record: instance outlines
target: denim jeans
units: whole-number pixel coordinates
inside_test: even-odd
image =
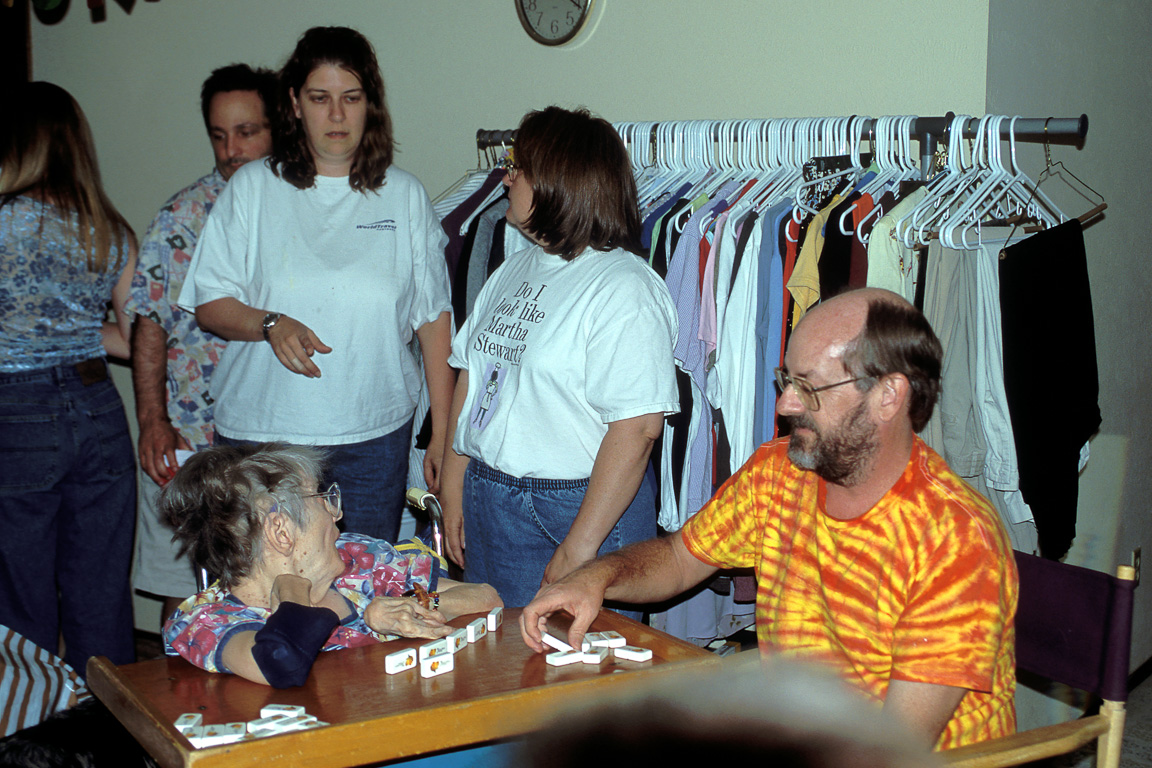
[[[588,480],[555,480],[511,477],[472,458],[465,473],[463,493],[466,548],[465,580],[472,583],[490,583],[508,606],[524,606],[534,597],[540,586],[545,568],[574,521],[588,486]],[[618,550],[629,544],[653,538],[657,535],[654,473],[649,465],[637,494],[598,551],[599,555]],[[638,619],[640,612],[621,612]]]
[[[390,433],[364,442],[340,445],[316,445],[328,454],[329,468],[320,484],[322,488],[333,481],[340,485],[344,515],[339,527],[345,531],[360,533],[394,543],[398,536],[407,487],[409,449],[413,423],[410,419],[405,425]],[[253,444],[253,441],[234,439],[217,433],[216,444],[240,445]]]
[[[136,463],[122,402],[110,378],[85,385],[73,365],[0,375],[0,621],[54,654],[62,632],[66,646],[65,660],[83,676],[88,657],[102,654],[118,665],[134,661],[133,623],[129,573],[131,564],[136,501]]]

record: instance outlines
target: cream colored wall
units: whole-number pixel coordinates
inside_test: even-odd
[[[1088,114],[1091,126],[1082,150],[1055,147],[1053,157],[1103,195],[1109,205],[1104,220],[1084,231],[1095,322],[1103,424],[1091,447],[1092,458],[1080,480],[1077,535],[1067,561],[1107,571],[1128,560],[1135,546],[1152,555],[1152,352],[1147,333],[1152,326],[1152,271],[1148,267],[1147,211],[1152,207],[1152,188],[1146,179],[1152,153],[1142,131],[1152,123],[1152,4],[1146,0],[1116,0],[1112,2],[1051,2],[1047,0],[991,0],[987,100],[989,112],[1038,116]],[[1152,657],[1152,589],[1148,582],[1136,590],[1136,624],[1133,635],[1132,665],[1137,666]],[[1092,204],[1054,181],[1044,187],[1071,216],[1084,212]],[[1055,359],[1050,369],[1051,385],[1075,390],[1081,377]],[[1034,177],[1045,166],[1041,149],[1021,147],[1021,161]]]
[[[361,30],[376,46],[400,145],[397,163],[418,175],[433,197],[476,163],[474,136],[476,128],[513,128],[525,111],[550,104],[585,105],[612,121],[744,117],[793,117],[822,115],[983,113],[988,0],[821,0],[803,3],[773,0],[604,0],[597,28],[579,47],[552,50],[532,42],[521,30],[511,0],[165,0],[135,3],[127,14],[116,0],[108,0],[105,20],[94,24],[82,0],[66,0],[71,6],[58,24],[32,20],[34,78],[54,81],[73,92],[91,121],[108,192],[140,234],[161,203],[173,192],[210,169],[211,158],[198,108],[198,87],[212,68],[236,61],[279,68],[301,32],[313,25],[347,25]],[[137,626],[156,627],[157,604],[138,601]],[[115,374],[131,410],[129,371],[120,368]]]

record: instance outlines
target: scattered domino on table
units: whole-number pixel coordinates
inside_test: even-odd
[[[450,650],[455,653],[466,647],[470,641],[469,633],[466,628],[461,628],[455,630],[446,637],[449,643]]]
[[[627,641],[624,636],[617,632],[609,630],[599,633],[603,644],[611,648],[615,648],[622,647],[627,645]]]
[[[465,628],[468,642],[473,643],[485,636],[488,632],[486,618],[479,618],[469,623]]]
[[[584,657],[583,652],[570,649],[566,651],[559,651],[552,653],[546,655],[545,659],[547,664],[551,666],[563,666],[582,662]]]
[[[186,734],[189,729],[200,726],[203,724],[202,715],[199,713],[184,713],[174,721],[175,728],[181,733]]]
[[[388,674],[396,674],[407,669],[414,668],[417,664],[417,652],[415,648],[410,648],[392,653],[385,657],[385,672]]]
[[[583,663],[590,664],[599,664],[603,662],[607,659],[610,649],[606,647],[592,647],[582,651],[581,654]]]
[[[452,645],[447,638],[442,638],[426,643],[418,647],[418,658],[421,664],[430,658],[442,655],[450,655],[452,652]]]
[[[555,650],[565,652],[574,650],[572,646],[547,632],[542,632],[542,639],[543,643],[555,649]]]
[[[502,617],[503,611],[501,607],[496,607],[489,612],[486,617],[487,632],[493,632],[501,626],[502,622]]]
[[[649,649],[625,645],[613,649],[614,656],[618,659],[639,662],[650,661],[653,657],[653,652]]]
[[[453,654],[448,653],[427,658],[420,662],[420,673],[422,678],[429,678],[453,671],[454,667],[454,658]]]
[[[291,717],[305,714],[305,707],[298,705],[276,704],[267,704],[260,709],[260,718],[267,718],[276,715],[283,715],[287,717]]]

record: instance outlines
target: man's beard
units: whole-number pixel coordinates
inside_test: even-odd
[[[870,471],[878,443],[876,426],[869,421],[867,414],[867,401],[862,401],[839,426],[823,433],[819,430],[809,414],[785,417],[792,431],[788,452],[788,456],[797,467],[814,472],[826,481],[849,487],[859,484]],[[802,427],[812,431],[811,435],[797,437],[795,430]]]

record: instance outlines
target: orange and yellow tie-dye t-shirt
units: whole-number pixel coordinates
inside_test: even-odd
[[[1009,734],[1015,731],[1015,669],[1013,620],[1017,599],[1017,574],[1008,537],[993,506],[950,470],[943,459],[917,437],[905,473],[870,511],[850,521],[836,520],[823,512],[824,482],[813,473],[797,469],[787,457],[787,438],[763,445],[682,530],[683,543],[699,560],[720,568],[754,567],[758,578],[756,625],[761,653],[783,655],[828,667],[878,702],[883,702],[891,679],[968,688],[936,746],[941,750]]]

